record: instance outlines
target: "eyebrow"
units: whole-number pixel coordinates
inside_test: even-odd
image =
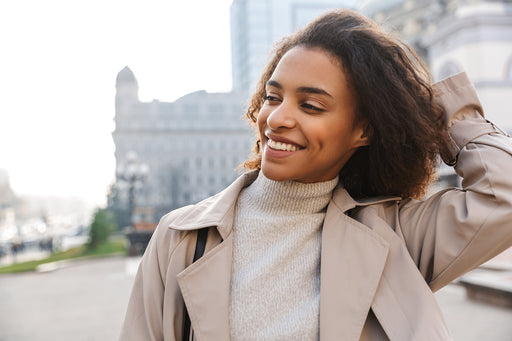
[[[320,88],[302,86],[304,87],[300,87],[295,91],[298,93],[309,93],[316,94],[325,95],[332,98],[333,96],[331,95],[326,91]],[[281,89],[283,88],[281,84],[278,82],[274,80],[270,80],[267,82],[267,86],[271,86],[276,88]]]

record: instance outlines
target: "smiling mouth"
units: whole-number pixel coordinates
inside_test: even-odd
[[[298,146],[291,144],[274,141],[273,140],[269,138],[267,142],[268,147],[269,147],[275,150],[278,150],[291,152],[296,151],[300,149]]]

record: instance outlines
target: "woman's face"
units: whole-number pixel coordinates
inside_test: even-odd
[[[297,46],[293,48],[282,57],[266,86],[266,99],[258,115],[257,121],[262,145],[262,156],[261,169],[267,178],[278,181],[294,180],[306,183],[330,180],[336,176],[358,147],[368,144],[364,131],[365,122],[354,124],[356,103],[353,91],[349,86],[345,75],[339,63],[322,49]]]

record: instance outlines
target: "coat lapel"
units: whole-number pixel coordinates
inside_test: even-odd
[[[177,277],[179,286],[190,317],[192,329],[196,340],[229,340],[230,336],[229,325],[229,305],[233,239],[232,231],[235,203],[242,188],[252,183],[257,176],[258,172],[250,172],[243,175],[222,192],[197,204],[188,213],[181,216],[169,225],[169,228],[183,231],[204,228],[216,228],[222,242],[210,250],[208,246],[211,242],[209,234],[205,255],[182,271]]]
[[[388,256],[389,246],[385,240],[368,228],[345,214],[346,210],[355,206],[353,201],[345,191],[341,195],[346,197],[340,201],[340,194],[329,206],[327,211],[322,234],[321,278],[320,321],[320,340],[359,340],[361,333],[374,297]]]
[[[199,340],[229,340],[230,336],[229,325],[229,302],[233,239],[231,234],[226,240],[209,252],[203,257],[188,267],[178,275],[178,281],[190,318],[195,337]]]

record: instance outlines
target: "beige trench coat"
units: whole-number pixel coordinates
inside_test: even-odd
[[[342,187],[336,189],[328,206],[322,232],[321,265],[320,340],[449,340],[450,336],[433,292],[512,245],[512,141],[478,114],[481,110],[475,91],[463,73],[435,85],[439,91],[438,99],[454,122],[450,129],[453,144],[450,157],[458,156],[456,170],[463,178],[463,189],[447,189],[423,201],[393,197],[371,198],[361,201],[354,200]],[[234,206],[240,191],[257,177],[256,171],[243,175],[224,191],[195,205],[176,210],[163,217],[144,255],[136,277],[120,340],[182,340],[184,301],[189,312],[195,340],[230,340],[229,306],[233,237]],[[205,255],[192,265],[197,229],[209,228]]]

